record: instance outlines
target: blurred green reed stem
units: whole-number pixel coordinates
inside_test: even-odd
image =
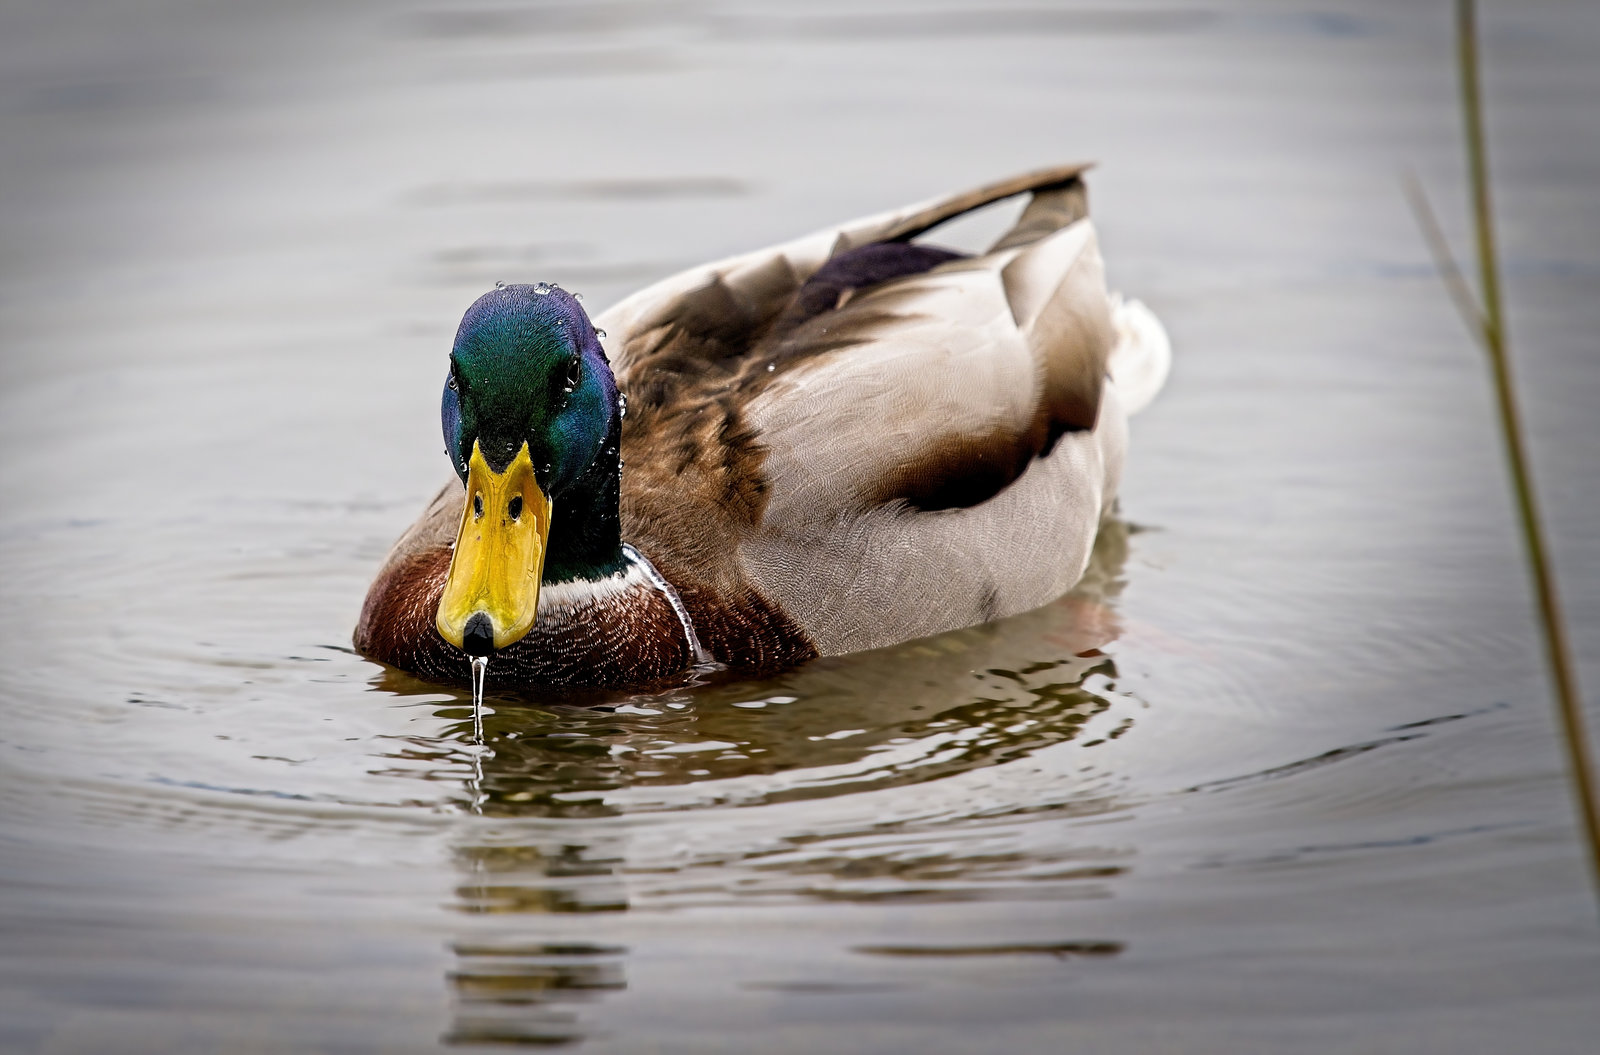
[[[1457,0],[1457,35],[1461,98],[1482,300],[1480,307],[1462,270],[1457,266],[1431,207],[1414,176],[1404,182],[1408,198],[1446,286],[1470,329],[1479,337],[1488,353],[1502,434],[1520,520],[1573,787],[1587,841],[1596,891],[1600,896],[1600,805],[1596,802],[1594,772],[1588,756],[1581,702],[1529,469],[1525,441],[1509,363],[1491,206],[1483,123],[1475,0]]]

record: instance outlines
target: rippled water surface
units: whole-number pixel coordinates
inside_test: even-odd
[[[604,1052],[1590,1052],[1600,1025],[1600,931],[1574,835],[1479,358],[1438,286],[1398,188],[1413,169],[1465,245],[1449,17],[1445,4],[1041,5],[718,3],[208,5],[139,0],[10,9],[0,17],[0,590],[0,1049],[32,1052],[389,1052],[561,1043]],[[487,751],[472,750],[470,698],[366,663],[347,647],[362,593],[382,554],[446,475],[434,418],[445,353],[461,310],[494,281],[558,280],[597,308],[676,268],[1033,165],[1097,158],[1090,189],[1113,281],[1162,315],[1178,349],[1169,389],[1136,421],[1122,507],[1082,588],[1044,609],[988,626],[748,681],[634,697],[490,699]],[[1487,87],[1515,344],[1583,682],[1600,693],[1600,297],[1597,9],[1553,3],[1489,5]]]

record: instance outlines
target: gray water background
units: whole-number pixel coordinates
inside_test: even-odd
[[[1592,1052],[1600,1026],[1600,929],[1573,827],[1480,358],[1442,292],[1398,187],[1403,170],[1419,174],[1459,247],[1468,245],[1447,3],[1008,5],[925,3],[222,4],[90,1],[0,11],[0,1050],[36,1052],[404,1052],[528,1043],[609,1052]],[[469,751],[470,708],[460,694],[386,672],[346,651],[361,596],[384,551],[446,475],[435,419],[446,351],[461,310],[494,281],[558,280],[595,308],[678,268],[1039,164],[1096,159],[1090,190],[1112,282],[1159,312],[1178,350],[1168,390],[1135,422],[1122,513],[1083,589],[1040,613],[772,678],[577,708],[535,698],[493,700],[491,759]],[[1600,7],[1506,2],[1484,12],[1488,114],[1514,349],[1583,684],[1600,693],[1600,194]]]

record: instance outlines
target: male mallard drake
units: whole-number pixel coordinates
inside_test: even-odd
[[[388,556],[364,603],[354,642],[364,655],[431,678],[466,680],[470,655],[493,654],[488,677],[502,685],[647,683],[713,663],[756,672],[1006,617],[1051,601],[1083,574],[1099,524],[1111,509],[1123,459],[1127,416],[1150,400],[1165,378],[1170,351],[1159,323],[1143,306],[1108,294],[1078,165],[1035,172],[684,272],[632,295],[591,322],[575,298],[554,285],[507,285],[471,305],[457,330],[443,402],[444,437],[456,474]],[[987,253],[968,256],[912,241],[940,223],[1024,191],[1033,196],[1015,224]]]

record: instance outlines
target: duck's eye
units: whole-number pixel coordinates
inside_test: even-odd
[[[484,512],[483,498],[480,491],[474,495],[473,503],[474,515],[475,519],[481,519]]]
[[[510,500],[508,504],[508,514],[513,521],[519,521],[523,510],[523,497],[520,495],[514,495]]]
[[[575,358],[568,364],[567,375],[567,383],[569,387],[576,387],[581,379],[581,359]]]

